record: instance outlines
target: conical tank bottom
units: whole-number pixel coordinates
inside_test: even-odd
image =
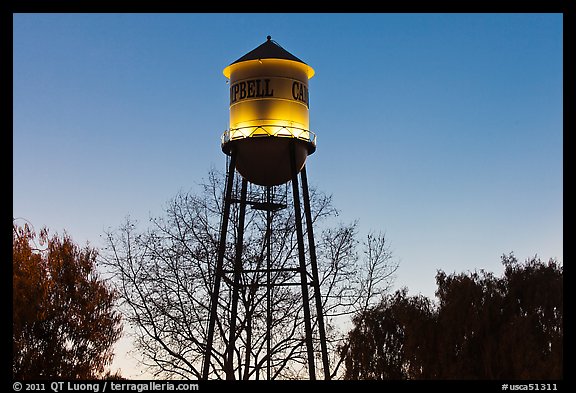
[[[252,137],[230,142],[236,146],[231,147],[236,151],[236,168],[239,173],[251,183],[263,186],[274,186],[283,184],[291,180],[292,174],[290,156],[290,144],[294,142],[295,161],[297,173],[299,173],[304,166],[308,155],[308,143],[292,138],[266,137]]]

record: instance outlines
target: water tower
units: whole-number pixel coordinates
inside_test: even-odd
[[[228,162],[218,251],[207,332],[207,340],[202,373],[204,380],[209,377],[214,335],[218,314],[218,302],[222,281],[231,286],[232,296],[230,311],[230,324],[224,364],[227,379],[234,379],[233,360],[236,336],[239,293],[242,275],[249,271],[243,266],[242,253],[246,206],[266,211],[267,265],[263,271],[267,273],[268,281],[264,283],[269,293],[271,286],[282,285],[270,281],[270,272],[278,270],[270,262],[271,213],[289,206],[274,202],[271,190],[275,187],[291,182],[292,196],[298,247],[298,264],[292,269],[299,278],[303,311],[308,373],[311,379],[316,379],[309,288],[313,291],[324,378],[330,378],[323,314],[309,197],[308,184],[305,164],[308,156],[316,151],[316,137],[309,127],[309,98],[308,81],[314,74],[313,68],[287,51],[268,36],[265,42],[226,67],[222,72],[229,79],[230,97],[230,125],[221,137],[221,149],[226,154]],[[235,248],[236,252],[233,269],[229,270],[224,269],[224,259],[231,204],[239,204],[238,226]],[[248,183],[261,188],[266,199],[258,201],[249,200],[247,196]],[[237,171],[242,176],[240,197],[231,195]],[[306,262],[303,220],[306,224],[309,258]],[[268,295],[267,307],[268,321],[272,320],[273,306]],[[270,356],[267,356],[267,378],[270,379]],[[270,355],[270,337],[266,348]]]

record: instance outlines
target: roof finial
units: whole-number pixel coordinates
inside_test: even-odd
[[[271,40],[271,36],[269,34],[267,37],[268,42],[269,41]]]

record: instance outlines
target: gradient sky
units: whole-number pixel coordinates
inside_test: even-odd
[[[27,219],[37,230],[46,225],[53,233],[67,231],[76,243],[101,248],[103,231],[119,226],[128,215],[146,225],[149,217],[161,214],[167,202],[180,191],[194,191],[211,168],[225,171],[225,157],[220,148],[220,136],[228,125],[228,85],[221,69],[267,40],[267,35],[315,69],[316,74],[310,81],[310,124],[318,139],[318,150],[306,161],[310,184],[333,196],[343,223],[358,219],[361,235],[371,230],[384,231],[400,264],[395,288],[407,286],[410,293],[434,297],[436,270],[461,273],[481,268],[501,275],[500,255],[512,252],[522,261],[533,256],[563,260],[563,25],[562,14],[14,14],[13,55],[13,216],[21,226]],[[120,352],[115,365],[131,378],[131,362]]]

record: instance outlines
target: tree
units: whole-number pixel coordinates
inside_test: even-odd
[[[210,300],[219,239],[224,176],[212,170],[199,195],[180,193],[168,203],[164,217],[151,218],[152,227],[140,232],[129,218],[121,228],[107,233],[107,250],[103,262],[114,277],[122,298],[126,318],[134,329],[135,344],[142,354],[143,361],[155,375],[165,378],[200,378],[202,361],[205,353]],[[270,289],[270,299],[273,309],[273,319],[268,322],[266,274],[258,270],[266,266],[266,212],[247,208],[243,244],[242,261],[244,269],[254,271],[243,275],[239,296],[236,346],[234,354],[234,374],[237,379],[263,379],[267,377],[267,363],[270,362],[271,379],[307,378],[302,302],[299,286],[275,286]],[[383,233],[371,233],[364,244],[365,258],[359,258],[357,223],[320,227],[338,214],[329,197],[311,188],[310,196],[317,240],[316,245],[327,340],[330,350],[332,375],[338,375],[341,359],[338,347],[344,345],[345,334],[342,325],[350,315],[378,302],[391,283],[396,266]],[[274,269],[298,266],[294,210],[288,208],[273,212],[270,260]],[[223,378],[230,320],[231,289],[225,279],[221,287],[211,363],[211,378]],[[231,271],[234,261],[239,207],[233,203],[230,218],[231,222],[224,265],[225,270]],[[270,278],[275,283],[298,282],[296,273],[273,271]],[[291,205],[286,186],[274,187],[275,200]],[[249,200],[258,200],[260,187],[249,189]],[[317,319],[312,306],[312,330],[316,331]],[[313,343],[319,349],[319,342],[316,336]],[[268,338],[271,356],[267,357]],[[317,358],[317,370],[322,369]],[[237,196],[239,185],[238,181],[235,186]]]
[[[115,308],[116,293],[98,276],[95,263],[97,251],[87,246],[83,250],[76,246],[66,233],[62,238],[55,235],[49,239],[48,229],[42,229],[38,237],[26,223],[23,227],[13,224],[13,378],[18,379],[43,379],[50,378],[89,379],[112,376],[106,369],[113,359],[112,347],[122,333],[121,315]],[[36,238],[40,244],[36,246]]]
[[[345,379],[366,380],[414,379],[425,378],[429,370],[428,355],[433,353],[433,338],[430,334],[433,330],[429,327],[435,319],[432,302],[421,295],[409,297],[405,288],[387,296],[379,304],[356,315],[353,320],[354,327],[349,333],[349,347],[344,350],[346,370]]]
[[[554,260],[544,263],[535,257],[522,264],[511,254],[503,257],[504,275],[501,279],[486,271],[447,275],[442,270],[437,273],[437,304],[421,296],[408,297],[406,288],[388,296],[377,306],[354,317],[354,327],[349,334],[350,345],[346,353],[346,377],[352,379],[562,379],[563,337],[563,268]]]

